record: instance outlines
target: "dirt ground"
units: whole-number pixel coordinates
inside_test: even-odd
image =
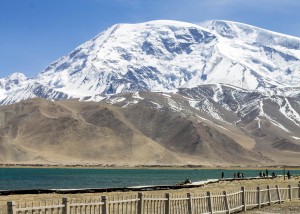
[[[293,201],[289,202],[289,201],[281,203],[282,204],[273,204],[270,206],[265,206],[260,209],[255,209],[244,212],[240,212],[240,214],[299,214],[300,212],[300,202],[299,200],[297,201]]]
[[[289,185],[294,186],[298,186],[300,182],[300,176],[298,176],[290,179],[291,180],[281,178],[269,179],[242,180],[226,181],[221,181],[217,183],[208,184],[204,186],[195,188],[186,188],[177,190],[149,191],[144,192],[144,194],[163,194],[166,192],[173,194],[185,194],[189,192],[192,193],[200,193],[208,191],[215,192],[221,192],[225,190],[229,191],[234,190],[240,190],[243,185],[247,190],[247,188],[260,186],[260,187],[273,186],[277,185],[281,187],[286,187]],[[6,207],[7,201],[14,201],[18,203],[31,203],[34,201],[40,201],[44,203],[47,201],[54,201],[55,203],[59,203],[63,197],[67,197],[73,199],[83,200],[100,199],[102,195],[106,195],[109,197],[125,196],[132,195],[137,195],[137,192],[131,191],[133,192],[121,192],[99,193],[72,194],[32,194],[0,196],[0,214],[6,214]],[[289,213],[293,214],[296,213],[300,213],[300,200],[289,202],[285,202],[281,204],[272,204],[272,206],[266,206],[260,209],[261,210],[256,209],[250,210],[246,212],[240,212],[243,213],[256,214],[260,213],[264,214],[277,213]]]

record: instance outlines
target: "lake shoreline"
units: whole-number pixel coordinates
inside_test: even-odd
[[[277,166],[279,165],[273,166],[275,165],[249,166],[215,166],[193,165],[137,165],[133,166],[123,165],[104,165],[98,164],[92,165],[83,164],[85,165],[77,164],[65,164],[67,165],[61,164],[22,164],[16,163],[1,164],[0,162],[0,168],[78,168],[89,169],[87,168],[96,169],[189,169],[205,169],[210,170],[208,169],[217,170],[263,170],[267,169],[272,170],[283,170],[284,168],[287,170],[300,170],[300,166],[288,165],[283,165]]]
[[[215,169],[211,168],[207,169],[199,168],[121,168],[97,168],[75,167],[21,167],[16,166],[10,167],[0,168],[0,190],[36,190],[59,189],[99,189],[122,188],[140,186],[172,186],[188,179],[193,182],[197,182],[222,178],[230,180],[237,178],[261,178],[269,176],[270,179],[272,174],[278,176],[289,173],[293,176],[300,175],[300,170],[291,169],[285,168],[285,173],[282,168],[277,169],[267,168],[254,169],[230,168]]]
[[[141,191],[147,194],[161,194],[167,192],[171,194],[184,194],[189,193],[193,194],[204,193],[208,191],[214,192],[239,190],[242,187],[249,189],[259,186],[262,188],[266,188],[267,185],[273,187],[277,185],[281,187],[286,187],[289,185],[296,187],[300,184],[300,176],[295,176],[288,180],[289,179],[284,180],[281,176],[273,179],[256,179],[252,180],[238,179],[229,181],[227,180],[219,180],[219,182],[211,183],[206,184],[200,187],[177,189],[146,191]],[[7,195],[0,196],[0,214],[5,214],[7,201],[14,201],[17,203],[29,203],[29,205],[32,201],[39,202],[52,201],[54,200],[59,202],[65,197],[76,200],[90,200],[99,198],[103,195],[105,195],[109,198],[119,197],[117,196],[125,197],[129,195],[135,195],[138,193],[134,191],[124,192],[104,192],[92,193],[64,194],[55,193],[47,194],[29,194]],[[300,204],[299,200],[296,200],[295,207],[297,208]],[[257,213],[258,210],[254,208],[253,213]],[[286,211],[287,207],[284,207],[283,210]],[[244,213],[252,213],[250,209],[250,211]],[[286,213],[288,212],[281,212]]]
[[[184,184],[180,183],[171,185],[149,185],[151,186],[144,185],[128,187],[119,187],[97,188],[90,188],[68,189],[41,189],[7,190],[0,190],[0,196],[8,195],[12,195],[45,194],[83,194],[90,193],[117,192],[131,192],[152,191],[175,190],[179,190],[186,189],[203,187],[209,185],[213,185],[217,183],[222,183],[226,182],[230,183],[239,182],[248,182],[255,181],[253,182],[263,183],[269,180],[273,181],[274,180],[283,180],[291,181],[287,177],[284,180],[282,174],[275,177],[267,176],[269,177],[256,177],[234,178],[228,178],[210,179]],[[300,185],[300,175],[296,175],[292,176],[292,180],[299,180]]]

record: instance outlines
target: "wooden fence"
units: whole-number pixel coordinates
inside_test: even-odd
[[[201,214],[233,213],[242,210],[244,211],[255,207],[259,208],[264,205],[271,205],[271,203],[280,203],[287,200],[300,199],[300,184],[296,187],[289,186],[284,188],[279,186],[271,187],[268,186],[263,189],[259,187],[247,189],[243,187],[238,191],[207,192],[203,193],[171,194],[169,193],[153,195],[141,192],[136,195],[121,197],[113,197],[109,198],[104,195],[100,199],[80,200],[72,200],[68,198],[63,198],[61,202],[38,204],[34,203],[28,204],[17,204],[14,202],[8,202],[7,205],[8,214]]]

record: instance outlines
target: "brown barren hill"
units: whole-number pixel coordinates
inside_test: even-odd
[[[74,100],[53,101],[37,98],[24,101],[14,104],[0,107],[0,163],[45,164],[62,164],[135,166],[139,165],[180,166],[184,165],[223,166],[238,165],[249,166],[270,165],[275,163],[272,158],[256,149],[260,146],[252,143],[260,141],[243,131],[227,123],[220,123],[213,119],[209,120],[206,115],[190,107],[184,97],[177,95],[173,97],[175,101],[171,106],[167,104],[171,97],[158,93],[146,92],[141,94],[142,98],[137,101],[133,100],[134,94],[128,93],[122,94],[122,98],[113,95],[110,101],[91,102]],[[280,153],[280,145],[275,144],[276,152]],[[112,103],[113,98],[122,101]],[[174,111],[174,107],[183,109]],[[266,146],[273,147],[270,142]]]

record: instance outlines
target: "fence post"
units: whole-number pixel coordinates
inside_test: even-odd
[[[187,193],[188,203],[188,214],[192,214],[193,212],[193,207],[192,198],[192,194],[191,193]]]
[[[7,213],[10,214],[16,214],[17,213],[15,207],[16,209],[16,202],[12,201],[8,201],[10,202],[7,202]]]
[[[258,208],[259,210],[261,206],[260,193],[260,187],[257,187],[257,198]]]
[[[291,202],[293,196],[292,195],[292,186],[290,185],[288,185],[289,191],[289,198]]]
[[[136,213],[141,214],[143,214],[143,194],[144,193],[140,192],[138,194],[138,200],[139,198],[138,205],[138,212]]]
[[[300,181],[298,184],[298,199],[300,199]]]
[[[166,193],[165,195],[166,199],[165,204],[165,214],[170,214],[170,193]]]
[[[207,192],[208,200],[208,204],[209,212],[212,214],[213,214],[213,205],[212,201],[211,192],[209,191]]]
[[[64,206],[62,210],[62,214],[70,214],[70,203],[69,198],[64,198],[63,197],[62,202]]]
[[[292,189],[291,185],[288,185],[289,191],[289,198],[291,202],[292,199]]]
[[[280,191],[278,185],[276,185],[277,192],[279,203],[280,205],[281,203],[281,198]]]
[[[224,191],[223,192],[225,199],[225,207],[227,212],[225,213],[230,214],[231,213],[230,208],[228,201],[227,193],[228,192]]]
[[[268,197],[269,205],[271,205],[271,197],[270,186],[268,184],[267,188],[268,192]]]
[[[103,203],[104,203],[102,206],[102,214],[108,214],[108,197],[105,195],[104,194],[101,198]]]
[[[246,197],[245,191],[245,187],[241,187],[242,193],[242,203],[243,207],[242,210],[245,211],[246,211],[246,199],[245,195]]]

